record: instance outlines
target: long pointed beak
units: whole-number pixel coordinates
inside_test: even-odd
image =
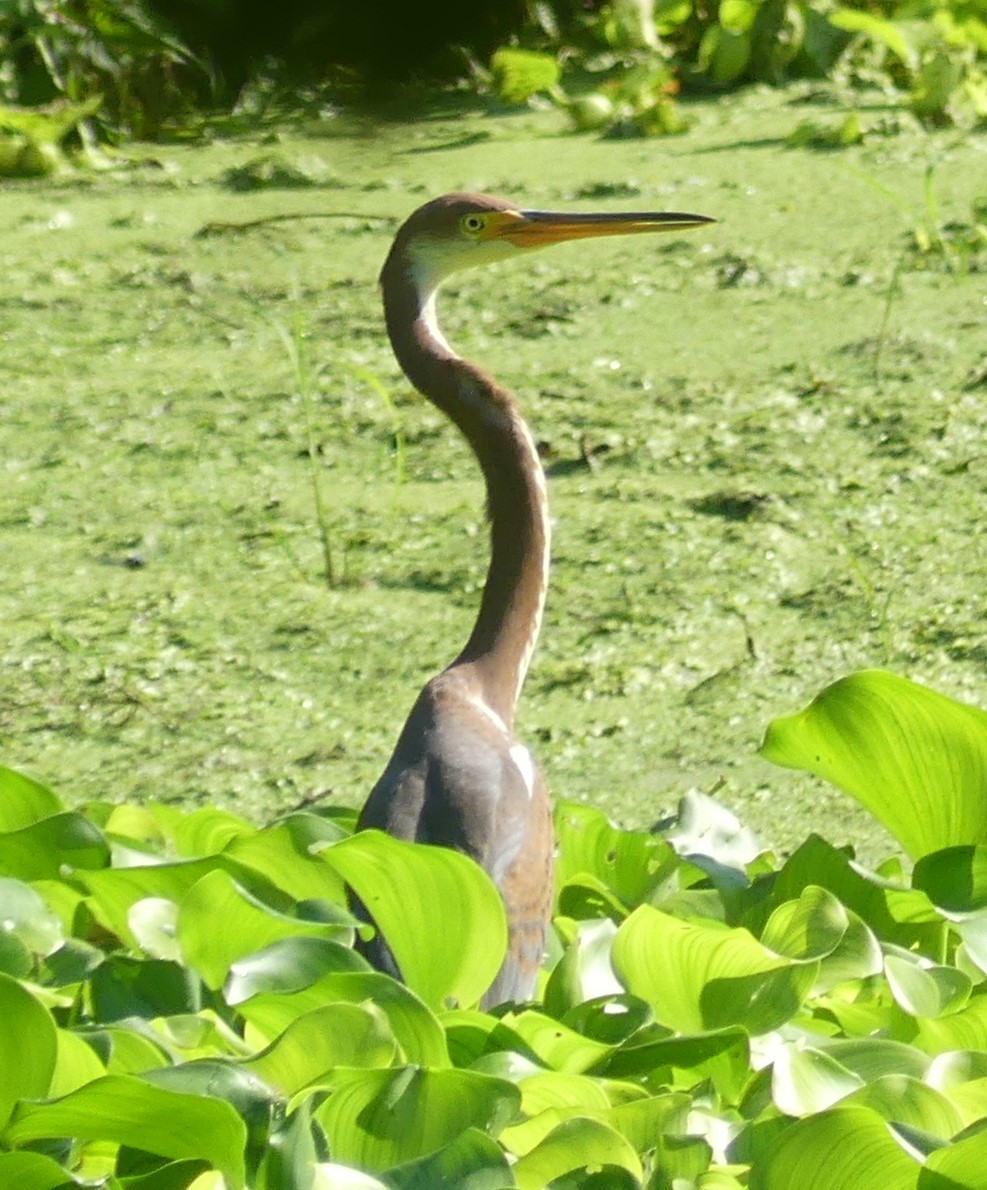
[[[536,248],[565,241],[584,238],[685,230],[716,222],[712,217],[676,212],[560,213],[534,210],[498,212],[489,223],[486,238],[505,239],[520,248]]]

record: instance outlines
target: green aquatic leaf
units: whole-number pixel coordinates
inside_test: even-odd
[[[438,1152],[472,1127],[494,1136],[517,1114],[521,1093],[508,1081],[465,1070],[426,1070],[414,1066],[393,1070],[340,1071],[332,1081],[332,1094],[313,1114],[328,1136],[330,1150],[336,1159],[372,1171],[380,1171]]]
[[[224,988],[224,998],[229,1005],[235,1006],[256,995],[266,993],[290,994],[310,986],[331,972],[370,972],[370,965],[352,949],[330,939],[307,936],[293,936],[276,940],[266,947],[233,961]]]
[[[7,1187],[17,1187],[17,1190],[65,1190],[76,1183],[68,1180],[67,1171],[50,1157],[38,1153],[28,1152],[0,1152],[0,1185]]]
[[[398,1045],[388,1025],[386,1015],[370,1001],[362,1005],[340,1002],[316,1009],[299,1017],[269,1046],[258,1054],[242,1063],[244,1067],[289,1097],[305,1087],[318,1081],[337,1067],[370,1068],[391,1066],[398,1055]]]
[[[487,874],[468,857],[450,849],[403,842],[378,831],[363,831],[323,851],[324,861],[348,883],[365,906],[393,952],[405,983],[434,1010],[456,1003],[465,1006],[475,1004],[494,980],[506,952],[507,931],[503,900]]]
[[[570,803],[560,803],[555,810],[555,826],[559,853],[556,865],[556,882],[560,890],[583,874],[594,877],[627,908],[641,903],[679,866],[680,860],[668,842],[648,832],[623,830],[613,825],[602,812],[592,807]]]
[[[304,936],[334,937],[347,939],[352,936],[346,925],[307,920],[278,910],[253,895],[226,872],[218,869],[203,876],[182,899],[179,908],[177,938],[186,962],[199,973],[210,988],[217,989],[222,986],[234,962],[276,941],[291,937]]]
[[[454,1187],[458,1190],[503,1190],[516,1185],[506,1157],[500,1146],[484,1132],[476,1128],[468,1128],[437,1153],[387,1170],[387,1185],[395,1190],[432,1190],[439,1187]]]
[[[244,1151],[247,1135],[245,1125],[231,1105],[219,1099],[172,1092],[129,1076],[105,1076],[62,1098],[43,1103],[21,1103],[15,1110],[5,1136],[6,1143],[14,1147],[45,1139],[72,1137],[82,1140],[109,1141],[168,1157],[206,1160],[227,1179],[232,1190],[242,1190],[245,1184]]]
[[[847,1103],[867,1107],[875,1111],[890,1123],[903,1125],[946,1141],[963,1129],[964,1121],[961,1113],[945,1094],[921,1081],[904,1075],[885,1075],[861,1087],[848,1097]]]
[[[903,1011],[914,1017],[936,1018],[960,1011],[968,1001],[973,988],[970,978],[954,967],[921,964],[911,957],[888,954],[884,961],[885,976],[896,1002]]]
[[[12,832],[0,835],[0,872],[24,881],[61,880],[66,872],[76,869],[101,869],[108,865],[110,858],[109,847],[101,831],[79,812],[63,812],[40,820]]]
[[[543,1190],[557,1179],[574,1172],[609,1166],[624,1170],[638,1180],[644,1177],[640,1158],[628,1141],[617,1131],[601,1121],[586,1117],[575,1116],[560,1123],[541,1142],[519,1159],[513,1167],[514,1176],[521,1190]],[[612,1181],[610,1185],[621,1185]]]
[[[771,723],[760,752],[768,759],[783,766],[802,769],[834,783],[871,811],[914,859],[948,846],[987,842],[987,713],[890,673],[874,670],[855,673],[826,688],[805,710]]]
[[[400,1047],[404,1061],[425,1067],[436,1068],[449,1066],[450,1062],[444,1030],[435,1015],[412,991],[388,976],[375,972],[338,972],[332,971],[311,985],[294,993],[260,994],[241,1004],[238,1010],[248,1023],[248,1039],[259,1049],[277,1039],[301,1014],[339,1002],[361,1004],[370,1001],[386,1015],[389,1027]]]
[[[819,969],[815,963],[797,965],[783,962],[744,929],[715,928],[679,920],[648,906],[639,906],[621,926],[613,943],[613,963],[619,977],[631,992],[650,1003],[658,1021],[689,1034],[740,1024],[755,1032],[767,1031],[788,1019],[798,1008]]]
[[[826,1110],[851,1093],[864,1085],[863,1080],[840,1063],[835,1057],[811,1046],[785,1045],[776,1053],[773,1064],[771,1084],[773,1100],[779,1111],[794,1117],[804,1117]]]
[[[61,802],[51,790],[23,774],[0,765],[0,834],[19,830],[61,813],[63,809]]]
[[[0,1136],[18,1100],[44,1097],[48,1092],[56,1064],[57,1054],[56,1026],[50,1014],[19,982],[0,972],[0,1103]]]
[[[765,1150],[757,1154],[751,1173],[750,1190],[863,1190],[912,1190],[918,1185],[919,1165],[907,1155],[893,1138],[884,1119],[870,1108],[856,1106],[840,1106],[821,1113],[810,1115],[779,1132]]]

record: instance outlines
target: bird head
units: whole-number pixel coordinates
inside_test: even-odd
[[[397,234],[381,281],[395,265],[414,281],[419,293],[430,293],[452,272],[488,264],[535,249],[573,239],[685,230],[716,221],[706,216],[676,212],[563,213],[521,209],[502,199],[479,194],[447,194],[422,205],[404,223]]]

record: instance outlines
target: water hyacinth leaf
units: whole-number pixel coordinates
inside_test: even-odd
[[[611,995],[619,995],[623,990],[613,971],[611,960],[612,943],[617,927],[608,917],[599,920],[578,922],[574,939],[567,946],[560,961],[553,968],[545,990],[544,1003],[547,1011],[553,1016],[561,1017],[569,1010],[588,1001]]]
[[[556,872],[557,885],[561,890],[570,881],[584,874],[594,877],[626,906],[636,905],[645,899],[679,864],[678,856],[668,842],[647,832],[623,830],[612,825],[602,812],[592,807],[570,803],[560,803],[555,811],[555,826],[559,849]]]
[[[42,1098],[48,1093],[57,1058],[56,1026],[49,1012],[23,987],[13,978],[0,973],[0,1108],[0,1133],[10,1116],[15,1104],[19,1099]]]
[[[63,812],[0,836],[0,870],[9,876],[26,881],[62,879],[65,870],[106,868],[110,859],[110,850],[102,832],[80,813]]]
[[[884,959],[885,976],[896,1002],[903,1011],[914,1017],[936,1018],[956,1012],[963,1008],[969,999],[972,988],[972,980],[954,967],[930,965],[924,966],[911,959],[889,954]]]
[[[658,1021],[683,1032],[694,1033],[736,1022],[707,1019],[707,1010],[715,1019],[731,1013],[729,986],[707,992],[712,981],[765,975],[781,971],[779,991],[787,984],[797,985],[799,981],[784,973],[788,969],[746,930],[713,928],[682,921],[649,906],[641,906],[621,925],[613,944],[613,961],[616,972],[629,991],[651,1003]],[[748,1008],[755,1006],[760,998],[757,983],[752,987],[743,987]]]
[[[234,961],[223,989],[225,1002],[233,1007],[256,995],[266,993],[290,994],[310,986],[330,972],[370,972],[370,965],[350,947],[327,939],[308,936],[296,936],[277,940],[264,948]]]
[[[917,1018],[910,1022],[912,1029],[905,1038],[914,1045],[932,1055],[951,1050],[987,1050],[987,994],[982,993],[972,996],[967,1006],[958,1012],[939,1018]]]
[[[503,1023],[522,1039],[526,1047],[542,1062],[552,1070],[576,1074],[582,1073],[604,1060],[611,1054],[613,1047],[583,1036],[548,1015],[531,1009],[516,1013],[508,1012],[502,1018]]]
[[[114,1142],[175,1159],[204,1159],[224,1175],[232,1190],[241,1190],[245,1183],[244,1154],[247,1133],[245,1125],[233,1107],[219,1099],[182,1094],[155,1087],[139,1079],[126,1076],[106,1076],[58,1100],[36,1104],[21,1103],[14,1112],[4,1139],[14,1147],[40,1140],[63,1137]]]
[[[108,957],[90,976],[90,993],[97,1019],[108,1022],[134,1017],[147,1019],[184,1013],[197,1013],[201,1005],[201,986],[194,972],[179,964],[164,960],[139,960],[119,953]]]
[[[387,1173],[388,1186],[395,1190],[431,1190],[436,1187],[454,1187],[458,1190],[504,1190],[515,1185],[506,1156],[498,1144],[484,1132],[475,1128],[469,1128],[437,1153],[390,1169]]]
[[[0,765],[0,834],[17,831],[63,812],[63,806],[55,794],[46,787],[23,774]]]
[[[576,1004],[560,1018],[562,1022],[582,1035],[610,1046],[620,1045],[653,1021],[653,1014],[645,1001],[627,994],[619,994],[588,999]],[[553,1016],[559,1016],[546,1001],[546,1010]],[[668,1031],[658,1025],[662,1033],[667,1035]]]
[[[920,1180],[919,1190],[924,1190],[927,1184],[929,1190],[987,1190],[987,1131],[982,1129],[971,1135],[957,1138],[952,1144],[934,1151],[926,1159],[925,1168],[932,1175],[927,1182]],[[932,1180],[937,1175],[943,1181]]]
[[[369,1000],[386,1015],[390,1029],[400,1046],[405,1062],[432,1068],[447,1067],[450,1063],[444,1030],[435,1015],[413,992],[388,976],[375,972],[332,972],[313,985],[295,993],[258,995],[239,1006],[239,1011],[264,1044],[269,1044],[284,1032],[303,1013],[342,1001],[359,1004]]]
[[[306,1099],[291,1113],[286,1122],[272,1132],[267,1148],[256,1175],[253,1190],[312,1190],[315,1180],[314,1169],[319,1157],[312,1129],[310,1102]]]
[[[902,1075],[917,1079],[923,1079],[929,1064],[929,1056],[913,1046],[883,1036],[876,1038],[872,1037],[819,1039],[819,1047],[867,1084],[888,1075]]]
[[[66,1169],[46,1155],[30,1152],[0,1152],[0,1185],[7,1187],[16,1187],[20,1190],[64,1190],[75,1183],[69,1181]]]
[[[340,1071],[332,1081],[332,1095],[312,1113],[326,1132],[332,1154],[344,1164],[353,1164],[375,1173],[432,1154],[450,1144],[468,1128],[477,1128],[495,1137],[516,1114],[520,1103],[520,1092],[510,1082],[465,1070],[429,1070],[406,1066],[397,1070]]]
[[[46,1095],[55,1098],[65,1095],[107,1073],[106,1067],[89,1044],[79,1035],[60,1028],[56,1032],[57,1049],[55,1066]]]
[[[625,1138],[608,1125],[592,1118],[573,1117],[559,1124],[540,1143],[518,1160],[513,1169],[517,1185],[523,1190],[543,1190],[555,1180],[571,1173],[610,1165],[625,1170],[639,1181],[643,1176],[640,1158]]]
[[[224,871],[216,870],[202,877],[181,901],[178,919],[178,940],[186,962],[198,972],[210,988],[221,988],[233,962],[273,942],[287,937],[307,935],[320,936],[349,935],[345,927],[308,921],[279,912],[254,896]]]
[[[243,836],[254,836],[257,832],[257,828],[241,817],[228,811],[209,807],[200,807],[182,815],[176,820],[171,836],[175,851],[180,857],[191,858],[208,856],[227,850],[231,843]]]
[[[391,948],[405,983],[430,1007],[437,1009],[454,1002],[464,1006],[475,1004],[494,980],[506,952],[507,928],[502,898],[486,873],[468,857],[450,849],[403,842],[378,831],[363,831],[322,852],[323,858],[355,891]]]
[[[36,890],[21,881],[0,877],[0,971],[22,979],[32,971],[37,957],[47,957],[64,942],[64,932],[61,919],[50,910]]]
[[[342,1002],[317,1009],[298,1018],[263,1052],[244,1062],[243,1066],[288,1097],[338,1066],[361,1068],[385,1067],[391,1065],[398,1053],[398,1047],[383,1013],[370,1002],[362,1006]]]
[[[919,1165],[907,1155],[893,1138],[884,1120],[875,1112],[866,1107],[840,1106],[828,1111],[806,1117],[780,1132],[755,1161],[750,1180],[751,1190],[845,1190],[911,1190],[918,1185]]]
[[[923,891],[935,905],[952,913],[965,914],[987,909],[987,846],[960,845],[943,849],[924,856],[916,863],[912,878],[913,887]]]
[[[154,958],[176,961],[181,961],[182,956],[177,937],[178,906],[168,898],[148,897],[140,900],[131,905],[127,912],[127,922],[131,933],[144,953]]]
[[[784,902],[774,910],[759,938],[763,946],[781,956],[799,961],[825,958],[834,952],[842,941],[849,926],[848,912],[840,902],[826,889],[810,885],[802,891],[797,901]]]
[[[914,859],[948,846],[987,842],[987,802],[982,793],[987,784],[987,714],[888,672],[873,670],[855,673],[827,687],[805,710],[771,723],[760,752],[769,760],[786,767],[802,769],[834,783],[871,811]]]
[[[318,851],[345,837],[345,833],[334,823],[313,815],[294,815],[289,819],[261,831],[241,835],[228,844],[225,854],[264,876],[296,900],[323,899],[341,906],[345,905],[345,887],[338,875],[318,859]]]
[[[946,1141],[964,1128],[964,1121],[960,1112],[943,1093],[916,1079],[901,1075],[887,1075],[861,1087],[848,1098],[847,1102],[872,1109],[889,1122],[904,1125]]]
[[[712,1030],[740,1026],[752,1035],[760,1035],[778,1028],[796,1014],[808,996],[817,978],[819,969],[818,960],[811,963],[777,967],[771,970],[744,975],[710,980],[702,990],[700,998],[703,1019],[707,1028]]]
[[[772,1071],[772,1098],[779,1111],[794,1117],[803,1117],[824,1111],[863,1085],[863,1080],[825,1052],[808,1046],[784,1045],[776,1054]]]

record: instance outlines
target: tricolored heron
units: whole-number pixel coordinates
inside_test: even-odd
[[[435,316],[436,289],[451,272],[496,261],[566,240],[690,229],[714,221],[704,216],[680,213],[565,214],[519,209],[510,202],[479,194],[453,193],[431,200],[413,213],[398,231],[380,276],[387,329],[396,358],[412,384],[456,424],[471,446],[484,475],[491,532],[491,557],[477,617],[468,641],[454,661],[425,685],[409,715],[387,767],[371,793],[359,819],[359,828],[380,828],[399,838],[453,847],[473,857],[488,872],[504,898],[509,928],[508,953],[482,1007],[531,998],[541,960],[553,897],[553,834],[548,793],[532,755],[514,736],[515,709],[541,625],[549,566],[549,524],[546,486],[535,443],[513,396],[476,365],[458,356],[443,337]],[[400,975],[384,940],[378,935],[361,947],[376,967]]]

